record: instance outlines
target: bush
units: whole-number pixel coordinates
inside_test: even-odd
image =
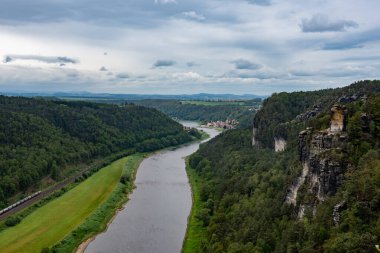
[[[13,216],[9,218],[8,218],[5,223],[6,226],[11,227],[16,225],[20,223],[22,219],[20,218],[22,217],[17,216]]]

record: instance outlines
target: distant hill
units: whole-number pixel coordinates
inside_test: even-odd
[[[39,97],[52,97],[73,99],[100,100],[104,101],[109,100],[128,100],[130,101],[148,99],[162,99],[185,100],[201,100],[206,101],[208,100],[213,101],[224,100],[222,101],[235,100],[248,100],[258,98],[264,98],[267,96],[260,96],[252,94],[234,95],[236,94],[210,94],[206,93],[192,94],[188,95],[188,94],[171,95],[149,94],[146,95],[142,94],[120,94],[98,93],[83,92],[73,93],[69,92],[45,93],[27,93],[10,92],[1,94],[5,95],[14,96]]]

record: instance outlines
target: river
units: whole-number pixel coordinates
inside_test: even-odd
[[[192,203],[191,190],[185,169],[185,164],[184,157],[194,153],[199,147],[199,142],[181,146],[175,149],[164,150],[154,154],[144,160],[139,167],[137,173],[135,181],[136,188],[130,196],[130,200],[126,203],[125,208],[118,213],[115,218],[109,226],[107,231],[97,236],[88,246],[84,252],[89,253],[180,253],[187,226],[187,220],[191,210]],[[201,128],[213,138],[219,133],[215,129]],[[182,122],[184,125],[194,127],[198,124],[191,122]]]

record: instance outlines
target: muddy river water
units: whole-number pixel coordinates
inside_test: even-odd
[[[185,163],[184,158],[197,150],[200,143],[193,143],[171,150],[165,150],[157,153],[145,159],[141,164],[137,172],[135,183],[136,187],[131,196],[124,209],[118,213],[110,225],[107,231],[97,236],[88,246],[85,251],[87,253],[158,253],[180,253],[187,226],[187,221],[192,205],[191,191],[185,169]],[[218,134],[215,129],[202,129],[212,137]],[[183,125],[195,127],[196,123],[187,122]]]

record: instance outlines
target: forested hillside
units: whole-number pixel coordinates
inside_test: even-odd
[[[313,117],[320,113],[324,116],[324,123],[329,120],[328,114],[333,104],[340,100],[344,101],[345,97],[349,101],[355,97],[359,98],[369,93],[376,93],[380,92],[380,81],[361,81],[346,87],[334,89],[329,89],[310,92],[276,93],[269,98],[264,100],[262,108],[254,119],[254,128],[257,129],[256,140],[264,147],[273,148],[273,141],[274,137],[283,136],[286,140],[288,135],[292,135],[290,141],[295,140],[300,130],[306,127],[305,121],[310,119],[315,121]],[[298,115],[301,121],[296,121]],[[296,124],[301,122],[303,124]]]
[[[261,99],[241,101],[240,103],[234,103],[222,102],[219,104],[210,106],[208,102],[200,103],[191,103],[191,101],[167,100],[158,99],[154,100],[147,100],[135,101],[134,103],[145,106],[155,108],[172,117],[184,120],[189,120],[205,122],[212,121],[224,121],[228,119],[235,119],[240,122],[239,127],[246,127],[252,124],[253,117],[256,111],[254,107],[258,108],[261,103]]]
[[[380,81],[362,81],[345,88],[312,92],[283,93],[275,94],[264,102],[264,108],[255,116],[256,138],[259,145],[252,146],[252,129],[231,130],[202,145],[198,152],[192,155],[189,162],[192,171],[196,173],[202,207],[194,210],[196,219],[203,227],[203,239],[191,252],[240,252],[376,252],[375,245],[379,243],[380,227]],[[343,128],[335,133],[328,130],[332,116],[331,106],[337,102],[344,110],[345,124]],[[276,136],[287,140],[285,151],[273,152],[273,141]],[[287,201],[296,182],[300,185],[294,201]],[[304,146],[312,147],[314,145],[325,145],[319,149],[304,150]],[[333,142],[320,144],[318,141],[331,137]],[[301,137],[310,136],[306,143],[298,142]],[[325,192],[320,192],[326,184],[331,188]],[[299,132],[307,128],[309,135],[304,132],[298,137]],[[307,168],[307,174],[300,176]],[[306,162],[304,155],[311,160]]]
[[[66,166],[82,163],[86,163],[95,158],[101,158],[114,153],[129,149],[140,151],[149,151],[191,140],[191,136],[184,131],[182,126],[157,110],[133,105],[118,106],[85,102],[70,102],[0,96],[0,206],[4,206],[9,197],[20,191],[24,191],[48,175],[53,179],[60,179],[61,172]]]

